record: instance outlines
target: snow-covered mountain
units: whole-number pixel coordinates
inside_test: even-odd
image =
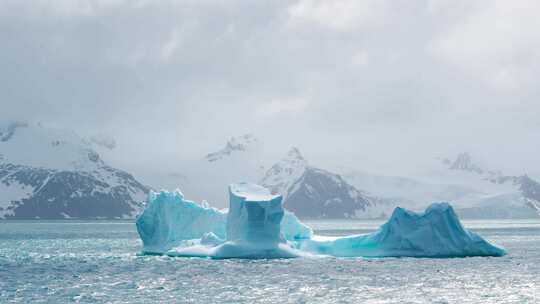
[[[293,212],[299,217],[322,218],[350,218],[373,217],[371,212],[378,202],[378,200],[357,189],[345,181],[340,175],[309,165],[298,149],[293,147],[287,153],[286,157],[271,167],[260,181],[262,185],[270,189],[272,193],[284,195],[284,207]]]
[[[262,143],[252,134],[243,135],[232,137],[225,142],[224,145],[218,146],[215,151],[207,154],[199,158],[184,161],[175,168],[175,172],[169,173],[167,178],[174,182],[174,185],[168,185],[168,187],[178,187],[188,196],[196,201],[206,201],[210,204],[219,208],[223,208],[227,206],[229,200],[227,188],[229,184],[241,182],[251,182],[255,183],[262,175],[266,168],[265,163],[262,159],[261,154],[263,154]]]
[[[540,184],[536,181],[526,175],[519,176],[505,175],[499,170],[490,170],[476,164],[469,153],[460,153],[453,162],[446,159],[442,160],[443,165],[448,166],[448,169],[467,175],[467,178],[472,178],[477,180],[476,185],[484,191],[486,195],[480,198],[478,205],[472,204],[472,209],[479,209],[478,212],[484,215],[503,211],[500,209],[505,209],[510,213],[511,217],[515,217],[516,213],[520,217],[529,217],[540,214]]]
[[[453,170],[458,170],[475,173],[479,174],[483,174],[484,170],[474,163],[473,162],[471,157],[470,154],[466,153],[460,153],[462,154],[458,154],[458,155],[454,161],[452,161],[447,158],[442,159],[443,164],[449,165],[448,169]]]
[[[538,217],[540,188],[537,182],[527,176],[507,176],[496,170],[490,170],[474,161],[473,157],[465,152],[452,159],[440,158],[435,160],[423,175],[412,177],[388,176],[373,174],[341,167],[337,172],[341,172],[346,180],[375,196],[385,198],[398,206],[409,208],[415,210],[422,210],[431,203],[444,201],[452,203],[460,216],[464,218],[529,218]]]
[[[526,175],[519,177],[518,186],[519,184],[519,189],[521,193],[525,199],[526,204],[533,209],[540,215],[540,183],[532,179]]]
[[[257,182],[284,196],[285,207],[302,217],[321,218],[375,218],[389,214],[394,207],[399,206],[421,211],[432,202],[450,201],[460,215],[467,218],[531,218],[540,215],[540,183],[526,175],[518,176],[506,175],[475,161],[471,155],[463,153],[452,159],[447,158],[437,159],[425,175],[412,177],[376,175],[346,168],[319,168],[309,163],[296,148],[291,148],[285,158],[274,164],[276,156],[270,156],[255,136],[249,134],[231,138],[220,148],[199,159],[188,161],[173,168],[166,178],[171,183],[165,187],[178,187],[197,201],[206,200],[216,207],[225,207],[228,200],[227,185],[238,182]],[[0,124],[0,218],[131,218],[137,213],[149,189],[128,173],[117,169],[103,161],[100,154],[114,153],[116,141],[105,135],[82,138],[71,131],[34,124],[12,122]]]
[[[44,219],[75,218],[85,219],[92,218],[132,218],[138,213],[149,189],[127,172],[114,168],[106,164],[88,141],[71,131],[32,124],[16,122],[0,124],[0,218],[40,218]]]
[[[283,159],[271,166],[273,158],[263,153],[265,149],[261,148],[262,142],[252,135],[243,135],[229,139],[224,147],[215,152],[207,154],[201,161],[194,161],[181,169],[182,173],[185,178],[180,188],[196,200],[206,200],[212,205],[224,208],[228,199],[226,189],[228,184],[239,182],[249,182],[258,183],[270,189],[273,193],[283,195],[285,207],[301,217],[322,218],[373,218],[383,216],[392,210],[380,209],[385,206],[386,201],[370,196],[347,183],[340,175],[331,172],[311,165],[306,160],[297,148],[291,148]]]
[[[281,194],[285,200],[286,200],[289,195],[289,191],[294,183],[300,179],[308,167],[308,163],[307,162],[296,147],[292,147],[288,152],[285,158],[284,158],[270,168],[265,174],[261,181],[262,185],[270,189],[273,194]]]
[[[424,181],[410,177],[390,176],[369,173],[357,170],[345,168],[338,168],[337,171],[342,173],[343,177],[352,184],[374,195],[392,200],[400,206],[415,210],[424,210],[430,202],[447,201],[451,201],[464,197],[477,195],[481,193],[477,190],[466,185],[440,183]]]

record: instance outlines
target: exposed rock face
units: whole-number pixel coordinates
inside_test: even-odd
[[[520,189],[524,196],[528,205],[535,210],[540,214],[540,184],[526,175],[519,177],[519,183]]]
[[[284,195],[284,207],[300,217],[321,218],[353,218],[364,212],[368,207],[374,205],[377,201],[346,182],[340,175],[310,166],[300,153],[297,148],[291,148],[286,157],[268,170],[261,182],[263,186],[271,189],[272,193]]]
[[[133,218],[139,211],[149,188],[136,181],[130,174],[110,167],[102,167],[100,173],[79,171],[60,171],[49,169],[28,167],[9,164],[0,165],[0,181],[2,188],[10,188],[22,193],[20,196],[3,203],[0,212],[5,218],[22,219],[55,219],[74,218],[85,219],[108,218]],[[108,174],[107,179],[101,174]]]
[[[338,175],[321,169],[308,167],[300,178],[291,186],[289,194],[285,203],[285,207],[301,217],[324,218],[353,218],[364,211],[375,201],[349,184]]]
[[[0,158],[0,218],[21,219],[53,219],[76,218],[81,219],[112,218],[133,218],[140,210],[149,188],[136,180],[131,174],[107,165],[93,149],[81,138],[72,132],[19,123],[0,128],[1,137],[0,150],[3,154]]]

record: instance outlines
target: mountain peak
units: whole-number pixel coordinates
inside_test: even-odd
[[[294,147],[291,147],[287,153],[286,157],[285,157],[278,163],[281,167],[286,168],[303,169],[308,166],[308,162],[307,161],[302,155],[298,148]]]
[[[291,147],[287,154],[287,159],[294,159],[301,160],[305,160],[301,153],[300,153],[299,149],[293,146],[294,147]]]
[[[141,203],[149,189],[140,183],[130,174],[107,165],[85,140],[71,130],[54,128],[38,124],[16,123],[7,123],[0,126],[0,189],[0,218],[46,218],[50,219],[67,218],[123,218],[134,217],[141,207]]]
[[[331,218],[354,217],[358,216],[374,203],[362,192],[347,183],[340,175],[310,166],[300,153],[299,149],[295,147],[291,147],[284,158],[269,169],[261,181],[262,185],[270,189],[273,194],[282,194],[284,203],[287,208],[301,216],[310,217],[327,217]]]
[[[207,161],[212,162],[219,160],[225,157],[230,155],[235,152],[244,152],[248,150],[254,143],[258,142],[257,138],[252,134],[247,134],[235,137],[231,137],[227,142],[224,148],[215,152],[207,154],[205,158]]]
[[[479,174],[483,174],[484,170],[475,164],[472,160],[472,158],[470,154],[466,152],[458,154],[458,155],[454,161],[449,161],[447,158],[444,162],[449,165],[449,169],[454,170],[458,170],[472,172]]]
[[[286,156],[268,170],[261,181],[261,184],[270,189],[272,193],[276,194],[277,193],[282,194],[286,199],[287,192],[287,188],[295,181],[303,175],[308,165],[307,161],[302,156],[300,152],[296,147],[291,147]]]

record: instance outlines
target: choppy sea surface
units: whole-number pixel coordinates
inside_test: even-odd
[[[176,258],[139,255],[141,244],[132,222],[76,221],[0,221],[0,303],[319,303],[540,303],[540,220],[521,220],[516,221],[463,221],[464,225],[479,233],[489,240],[510,250],[508,256],[497,258],[466,258],[444,259],[391,258],[375,259],[349,258],[286,259],[276,260],[216,260],[193,258]],[[318,234],[339,235],[370,232],[376,229],[382,222],[362,221],[308,221]]]

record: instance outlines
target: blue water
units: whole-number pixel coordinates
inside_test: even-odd
[[[362,259],[346,259],[330,258],[275,260],[217,260],[176,258],[138,255],[141,245],[133,224],[129,222],[20,221],[0,221],[0,303],[255,303],[500,303],[540,303],[540,221],[464,221],[465,226],[485,236],[488,240],[508,248],[510,255],[500,258],[416,259],[412,258]],[[315,228],[318,234],[341,235],[373,231],[381,223],[368,221],[313,221],[308,224]]]

